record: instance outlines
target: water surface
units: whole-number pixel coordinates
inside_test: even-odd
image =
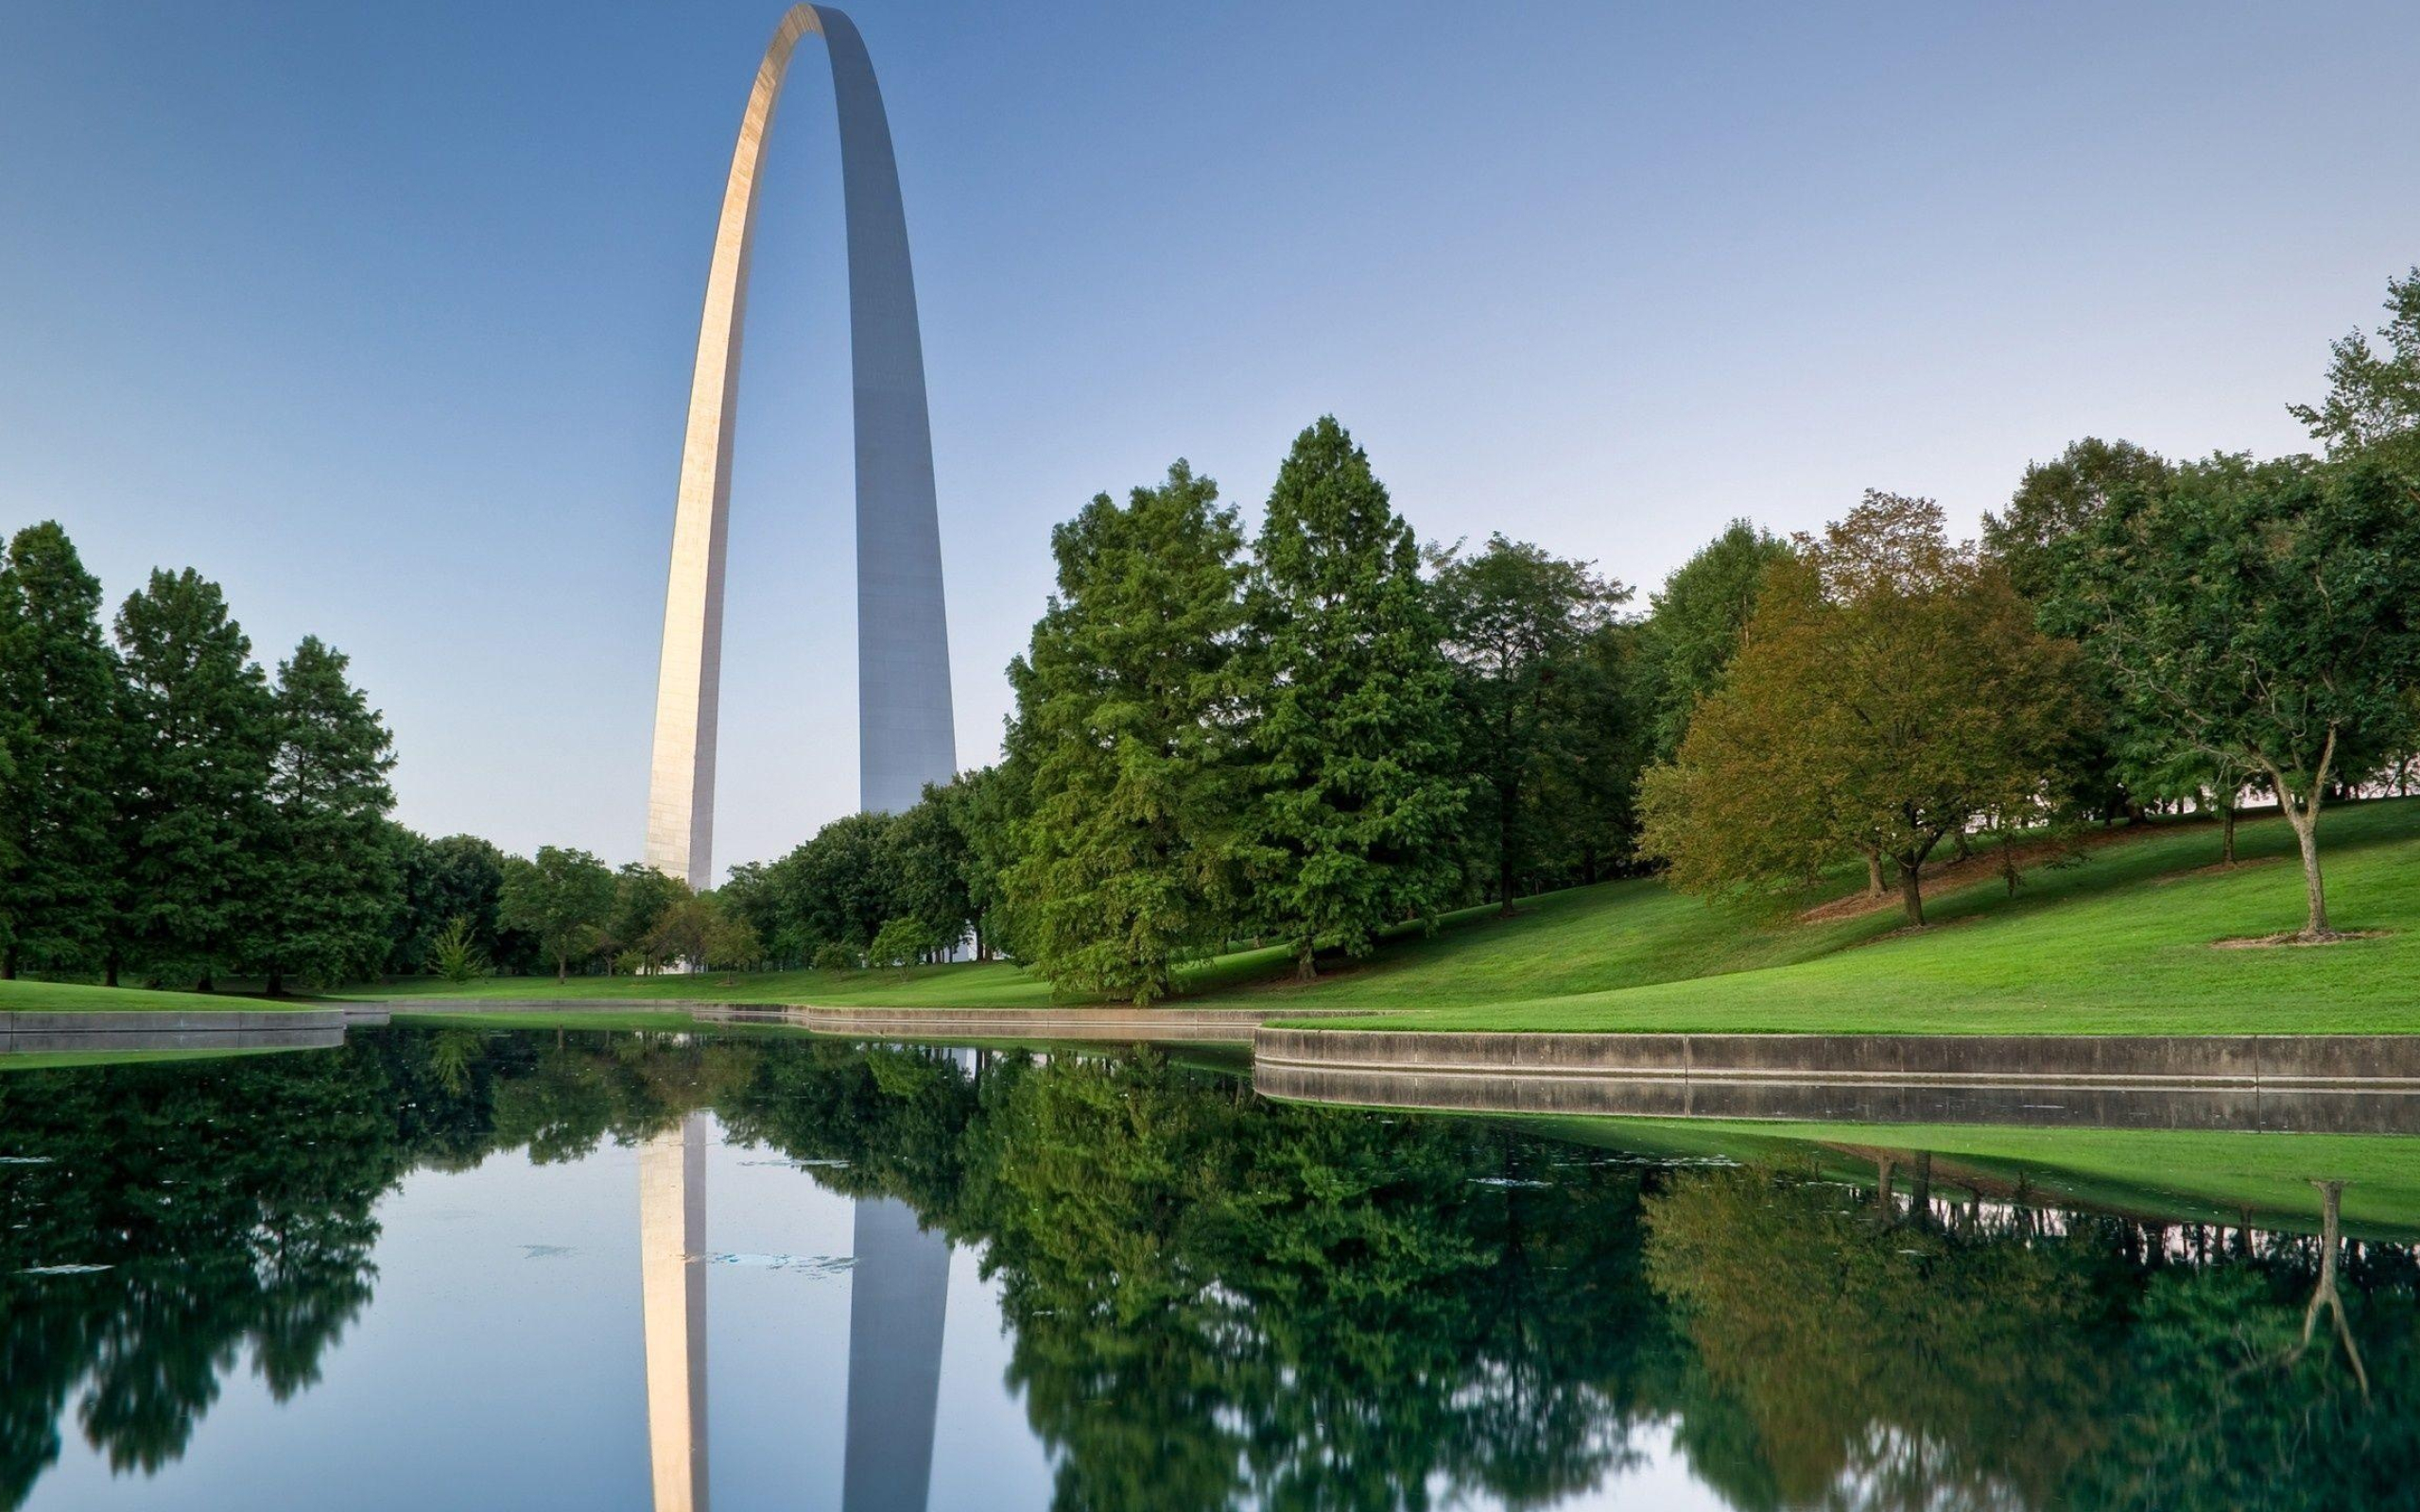
[[[2317,1222],[2187,1220],[2146,1194],[2053,1203],[2027,1173],[1870,1140],[1799,1145],[1604,1125],[1543,1131],[1499,1121],[1294,1107],[1256,1098],[1241,1065],[1135,1053],[1046,1056],[746,1038],[390,1029],[327,1050],[206,1062],[0,1074],[0,1507],[1162,1508],[2389,1507],[2420,1504],[2420,1325],[2411,1234],[2373,1221],[2328,1246]]]

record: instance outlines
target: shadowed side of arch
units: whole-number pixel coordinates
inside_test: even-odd
[[[825,36],[838,109],[849,266],[855,437],[861,804],[892,812],[914,803],[924,783],[954,775],[955,748],[930,433],[911,267],[892,145],[872,65],[856,28],[839,10],[799,4],[783,16],[755,75],[734,153],[713,249],[683,444],[666,608],[651,765],[646,858],[650,866],[703,888],[710,879],[729,486],[745,305],[762,160],[794,47],[810,31]]]

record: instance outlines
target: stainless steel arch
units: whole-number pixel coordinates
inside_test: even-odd
[[[954,775],[955,747],[938,524],[920,331],[895,159],[878,87],[861,38],[846,15],[826,6],[796,5],[784,15],[761,61],[741,123],[714,243],[683,445],[666,597],[652,753],[646,855],[648,864],[700,887],[709,885],[729,484],[744,314],[760,167],[793,49],[809,31],[825,37],[838,109],[849,269],[854,402],[861,804],[870,810],[897,811],[914,804],[924,784]]]

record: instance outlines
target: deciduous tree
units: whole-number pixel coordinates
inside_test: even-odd
[[[508,927],[526,931],[538,939],[543,952],[557,967],[559,982],[567,979],[569,961],[591,954],[610,919],[615,903],[615,875],[600,860],[586,850],[541,846],[534,859],[513,857],[507,859],[500,899],[500,917]]]
[[[2241,455],[2221,455],[2178,470],[2164,488],[2122,494],[2066,560],[2055,608],[2111,676],[2135,725],[2174,748],[2260,774],[2277,795],[2302,852],[2307,907],[2304,939],[2330,936],[2318,843],[2319,813],[2333,782],[2361,777],[2409,738],[2413,659],[2420,654],[2420,480],[2385,456],[2360,457],[2329,469],[2294,456],[2260,464]]]
[[[1447,654],[1459,668],[1465,763],[1478,777],[1478,818],[1503,909],[1509,915],[1530,838],[1528,801],[1564,729],[1571,709],[1569,665],[1606,625],[1630,591],[1595,574],[1590,563],[1557,558],[1534,544],[1512,541],[1498,534],[1478,554],[1438,553],[1435,586],[1445,629]]]
[[[1799,885],[1833,861],[1859,853],[1896,863],[1908,922],[1924,923],[1921,868],[1938,842],[1987,815],[2014,823],[2049,803],[2061,780],[2056,759],[2078,716],[2072,687],[2074,647],[2043,634],[1996,565],[1945,541],[1940,508],[1929,501],[1874,493],[1821,539],[1799,537],[1797,558],[1772,567],[1724,686],[1702,704],[1675,762],[1647,774],[1642,851],[1668,860],[1673,884],[1692,892]]]
[[[1655,762],[1669,762],[1677,751],[1698,702],[1718,686],[1736,650],[1768,568],[1790,554],[1788,542],[1738,518],[1667,578],[1662,591],[1651,596],[1651,613],[1637,627],[1635,688]]]

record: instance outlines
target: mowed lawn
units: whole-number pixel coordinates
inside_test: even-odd
[[[1849,1031],[1977,1033],[2408,1032],[2420,1029],[2420,799],[2346,805],[2324,816],[2324,854],[2334,926],[2379,936],[2316,947],[2223,949],[2218,942],[2294,930],[2303,920],[2303,885],[2287,826],[2274,816],[2241,826],[2237,868],[2216,868],[2216,830],[2190,824],[2096,848],[2079,865],[2030,870],[2014,900],[1996,883],[1974,885],[1942,898],[1924,931],[1901,931],[1894,916],[1865,916],[1862,938],[1841,939],[1841,924],[1786,930],[1785,941],[1824,944],[1790,963],[1755,967],[1743,959],[1758,933],[1742,934],[1735,962],[1707,974],[1650,976],[1608,989],[1443,1002],[1403,993],[1395,1000],[1417,1011],[1389,1019],[1394,1027],[1585,1030]],[[1624,953],[1643,972],[1655,970],[1652,948]]]
[[[2303,892],[2290,833],[2277,816],[2249,819],[2239,827],[2238,867],[2219,868],[2217,826],[2195,821],[2095,835],[2080,861],[2028,867],[2014,897],[1991,874],[1932,894],[1927,930],[1905,931],[1896,906],[1814,920],[1683,897],[1653,879],[1627,880],[1523,901],[1512,919],[1482,907],[1450,917],[1433,936],[1409,931],[1366,961],[1332,965],[1315,983],[1297,984],[1282,949],[1238,952],[1187,967],[1179,1005],[1371,1008],[1393,1026],[1470,1029],[2090,1033],[2420,1031],[2420,799],[2340,805],[2323,815],[2323,850],[2335,925],[2379,936],[2313,948],[2219,949],[2217,941],[2290,931],[2303,921]],[[459,986],[426,977],[348,988],[335,996],[358,999],[626,1000],[633,1004],[709,1001],[914,1007],[1044,1007],[1055,1001],[1046,984],[1014,966],[994,963],[865,971],[720,972],[634,977],[494,978]],[[73,1006],[255,1006],[234,998],[0,983]]]
[[[20,979],[0,981],[0,1012],[154,1011],[189,1012],[220,1011],[270,1011],[311,1007],[319,1005],[294,1001],[268,1001],[235,994],[166,991]]]

